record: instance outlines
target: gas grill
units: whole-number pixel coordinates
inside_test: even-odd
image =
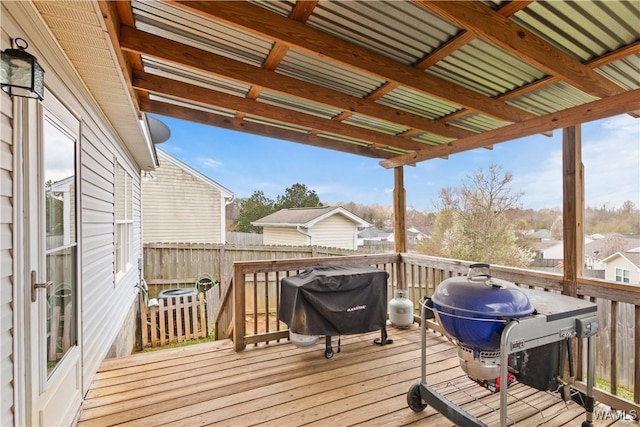
[[[426,318],[436,318],[447,336],[457,345],[460,365],[469,377],[477,381],[497,385],[494,390],[500,392],[500,426],[507,426],[507,390],[511,374],[509,368],[514,372],[517,380],[540,390],[565,390],[560,375],[563,368],[563,348],[569,352],[569,369],[573,371],[570,338],[587,338],[587,387],[584,402],[586,417],[582,427],[592,426],[593,406],[595,335],[599,329],[596,304],[583,300],[559,294],[520,288],[514,284],[491,277],[488,264],[472,264],[467,276],[447,279],[438,286],[432,298],[421,301],[422,364],[421,381],[410,388],[407,394],[407,405],[415,412],[422,411],[429,405],[458,425],[464,427],[487,427],[484,423],[445,398],[426,383]]]
[[[330,338],[335,335],[357,334],[380,330],[381,338],[373,342],[382,345],[392,342],[387,337],[386,329],[387,307],[387,285],[388,273],[367,265],[352,265],[348,266],[331,266],[310,268],[295,276],[282,278],[278,319],[288,325],[291,332],[305,336],[325,335],[325,358],[331,358],[334,354]]]

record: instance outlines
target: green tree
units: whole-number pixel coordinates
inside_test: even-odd
[[[469,175],[461,188],[448,188],[442,189],[439,196],[442,207],[436,218],[433,236],[422,244],[420,250],[427,254],[470,261],[515,266],[527,266],[532,258],[531,252],[519,246],[515,221],[508,214],[519,207],[519,200],[522,194],[513,192],[510,187],[513,176],[508,172],[503,173],[501,167],[491,163],[486,171],[479,170]]]
[[[238,218],[236,229],[241,232],[261,232],[261,227],[254,226],[250,223],[272,213],[275,211],[275,202],[265,196],[262,190],[257,190],[247,199],[243,200]]]
[[[252,226],[251,222],[255,221],[279,210],[289,208],[322,206],[322,205],[315,191],[309,189],[303,184],[297,183],[285,189],[284,195],[279,195],[275,201],[268,198],[262,190],[257,190],[248,198],[242,201],[238,218],[237,223],[234,228],[238,231],[245,232],[262,233],[261,227]]]
[[[319,198],[315,191],[308,189],[304,184],[296,183],[286,189],[284,195],[278,197],[275,206],[277,210],[290,208],[303,207],[311,207],[322,206]]]

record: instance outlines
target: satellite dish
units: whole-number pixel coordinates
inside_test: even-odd
[[[152,117],[147,116],[147,122],[151,138],[153,144],[158,144],[162,143],[166,141],[170,138],[171,132],[167,125],[161,121]]]

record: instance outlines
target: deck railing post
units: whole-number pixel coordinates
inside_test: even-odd
[[[233,301],[234,301],[233,318],[234,327],[233,334],[234,347],[235,351],[242,351],[246,346],[244,338],[245,334],[245,319],[246,315],[245,310],[245,275],[243,270],[239,267],[234,265],[234,279],[232,283]]]

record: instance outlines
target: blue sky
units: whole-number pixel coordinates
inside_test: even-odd
[[[255,190],[262,190],[271,200],[283,194],[285,189],[296,183],[303,184],[317,193],[323,203],[332,205],[342,202],[354,202],[362,204],[392,205],[393,170],[382,168],[377,160],[275,139],[265,138],[155,115],[171,129],[171,138],[159,147],[232,191],[237,198],[249,197]],[[537,135],[495,145],[492,150],[480,149],[452,155],[447,159],[429,160],[404,168],[407,206],[422,211],[434,211],[440,189],[447,187],[459,187],[471,172],[486,168],[492,161],[513,174],[512,190],[523,193],[521,203],[525,209],[562,208],[562,130],[556,130],[552,137]],[[624,115],[582,124],[582,156],[585,169],[585,201],[587,206],[599,206],[620,207],[624,201],[631,200],[636,206],[640,206],[640,120]]]

